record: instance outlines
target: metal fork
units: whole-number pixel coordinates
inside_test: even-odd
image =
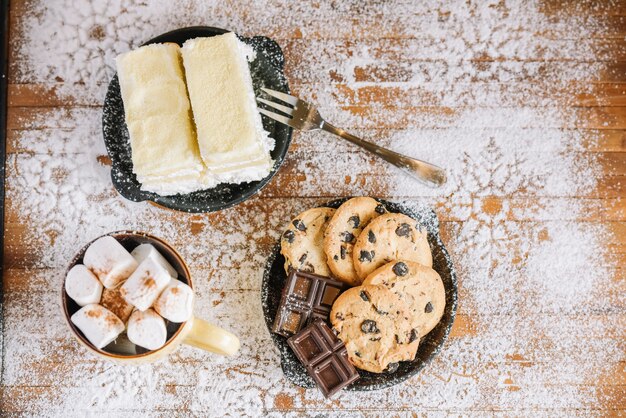
[[[293,96],[266,88],[261,88],[264,92],[290,105],[286,106],[261,98],[257,98],[258,101],[285,114],[285,116],[259,107],[261,113],[277,121],[299,130],[316,130],[320,129],[337,135],[377,155],[399,168],[405,173],[421,181],[430,186],[437,187],[443,185],[446,181],[446,175],[444,170],[432,164],[406,156],[361,139],[325,121],[314,106]]]

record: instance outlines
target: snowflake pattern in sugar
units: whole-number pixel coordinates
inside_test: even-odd
[[[458,194],[468,192],[476,196],[488,196],[493,195],[502,196],[515,191],[525,193],[532,193],[542,189],[541,177],[545,177],[549,173],[535,174],[524,171],[522,167],[527,161],[523,158],[516,158],[508,163],[504,157],[504,152],[496,142],[495,138],[491,137],[485,147],[480,149],[478,153],[469,151],[463,152],[461,178],[458,184],[458,188],[454,193]]]
[[[594,155],[582,152],[582,144],[593,139],[588,131],[570,128],[585,125],[572,105],[583,95],[594,94],[593,81],[602,81],[620,48],[597,48],[599,37],[612,34],[601,13],[609,3],[594,3],[594,13],[585,13],[588,2],[576,2],[576,14],[538,0],[461,2],[419,1],[266,1],[243,4],[213,0],[102,0],[31,0],[16,14],[11,82],[39,86],[68,107],[16,110],[7,165],[7,214],[12,214],[9,224],[29,225],[15,240],[7,239],[6,256],[16,261],[24,291],[7,292],[4,306],[3,381],[8,391],[23,387],[41,388],[42,396],[6,398],[8,403],[30,415],[66,416],[68,410],[77,413],[140,414],[148,410],[177,410],[199,415],[281,415],[285,409],[342,415],[344,411],[385,409],[402,414],[412,411],[467,412],[525,409],[544,416],[561,407],[584,414],[608,399],[604,387],[594,382],[613,382],[616,368],[623,360],[623,328],[596,314],[622,313],[626,300],[613,276],[614,261],[604,253],[611,236],[603,224],[588,222],[582,197],[597,186],[598,170]],[[276,39],[285,52],[286,72],[295,94],[315,103],[328,120],[382,145],[447,168],[449,182],[443,189],[428,189],[353,146],[319,132],[297,133],[283,168],[260,196],[236,207],[210,216],[173,213],[123,200],[111,186],[100,129],[101,105],[116,56],[163,32],[192,25],[210,25],[233,30],[245,36],[263,35]],[[303,391],[284,380],[277,353],[263,323],[259,289],[267,255],[290,219],[299,212],[339,196],[372,195],[417,206],[426,204],[440,209],[445,240],[459,274],[460,330],[418,377],[384,391],[343,393],[330,402],[314,390]],[[217,357],[185,346],[156,364],[127,368],[97,360],[73,342],[61,317],[55,316],[65,267],[80,246],[103,233],[125,228],[149,231],[170,241],[189,263],[197,288],[196,314],[240,335],[242,350],[236,358]],[[45,389],[61,382],[51,398]]]

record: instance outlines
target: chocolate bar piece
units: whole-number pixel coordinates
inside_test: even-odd
[[[291,269],[288,275],[272,330],[277,334],[287,337],[293,335],[317,318],[327,321],[333,304],[339,295],[350,286],[346,284],[327,277]]]
[[[347,351],[342,341],[338,339],[326,323],[318,318],[310,325],[288,339],[288,343],[299,360],[305,367],[308,373],[314,380],[321,391],[327,399],[359,378],[357,371],[348,359]]]

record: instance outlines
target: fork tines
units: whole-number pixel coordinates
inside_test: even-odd
[[[280,104],[261,98],[257,98],[258,101],[285,114],[286,116],[259,107],[259,111],[263,114],[279,122],[289,125],[291,125],[291,118],[293,115],[294,109],[297,104],[298,99],[288,94],[265,88],[261,88],[265,93],[293,106],[291,107]]]

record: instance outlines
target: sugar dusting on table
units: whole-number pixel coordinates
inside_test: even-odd
[[[17,406],[36,415],[65,415],[61,411],[131,412],[186,409],[201,414],[261,415],[285,408],[338,415],[349,409],[443,411],[538,409],[535,414],[550,415],[550,408],[591,409],[604,400],[598,385],[624,361],[623,329],[598,314],[624,311],[624,295],[612,277],[612,261],[605,248],[611,237],[603,225],[584,221],[587,209],[576,196],[584,196],[596,186],[598,173],[593,154],[581,152],[595,140],[593,132],[561,128],[586,125],[580,109],[568,107],[577,95],[592,92],[590,85],[604,69],[602,51],[593,50],[592,36],[607,30],[601,18],[546,14],[534,1],[464,3],[449,7],[437,2],[377,2],[375,7],[360,8],[357,1],[324,3],[270,1],[244,5],[186,1],[98,2],[68,1],[34,1],[22,19],[12,82],[55,84],[57,96],[78,106],[48,110],[24,119],[15,146],[21,152],[8,156],[7,200],[30,230],[22,247],[37,251],[38,262],[32,267],[28,293],[5,295],[4,385],[55,386],[53,398],[32,396]],[[228,28],[247,36],[259,34],[275,38],[283,46],[293,91],[317,104],[325,117],[379,143],[445,167],[450,177],[444,189],[427,189],[361,151],[319,132],[295,135],[294,148],[274,181],[288,189],[270,188],[251,202],[209,217],[169,213],[149,205],[127,202],[112,190],[108,168],[97,161],[105,152],[100,131],[101,108],[80,106],[101,104],[115,56],[167,30],[199,24]],[[459,318],[467,332],[449,340],[438,357],[416,378],[387,390],[368,393],[348,392],[326,402],[316,390],[303,391],[283,379],[278,356],[263,323],[259,290],[266,255],[291,215],[339,195],[374,195],[414,205],[436,205],[452,222],[446,224],[449,248],[460,274]],[[186,347],[154,365],[124,368],[96,360],[73,342],[56,310],[65,265],[83,244],[104,233],[120,229],[144,230],[169,239],[189,262],[197,285],[196,313],[240,335],[243,346],[238,358],[220,358]],[[358,21],[334,25],[350,16]],[[38,325],[44,318],[52,322],[43,329]],[[50,372],[32,370],[39,363]],[[389,40],[389,32],[404,39]],[[381,98],[371,88],[387,92]],[[576,32],[575,41],[563,35]]]

